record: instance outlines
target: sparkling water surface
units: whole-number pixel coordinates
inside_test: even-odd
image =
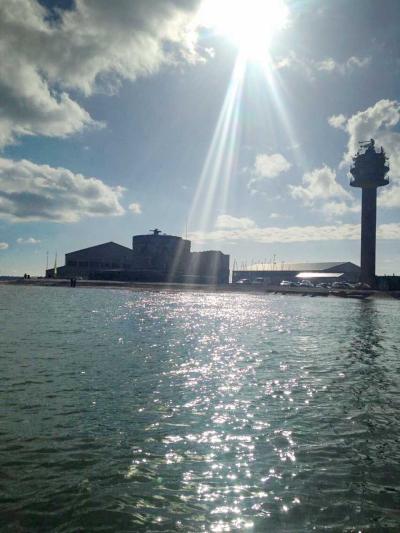
[[[366,301],[257,294],[141,291],[2,286],[0,290],[0,530],[18,532],[130,531],[135,532],[195,532],[400,531],[400,358],[399,302],[390,300]]]

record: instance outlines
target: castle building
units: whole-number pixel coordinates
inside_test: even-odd
[[[181,237],[163,234],[160,230],[156,229],[147,235],[137,235],[132,237],[132,249],[113,242],[108,242],[65,254],[65,266],[57,268],[56,276],[60,278],[72,278],[81,277],[85,279],[102,280],[149,282],[192,283],[224,284],[229,282],[229,256],[219,251],[191,252],[191,242]],[[55,277],[54,269],[47,269],[45,277]]]

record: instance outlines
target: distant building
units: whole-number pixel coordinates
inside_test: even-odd
[[[141,272],[150,272],[156,276],[161,276],[163,280],[174,279],[185,274],[190,261],[190,254],[191,242],[180,237],[162,234],[159,230],[153,230],[152,235],[141,235],[133,236],[132,241],[132,245],[134,270]]]
[[[225,284],[229,283],[229,256],[219,251],[203,251],[201,252],[192,252],[190,255],[190,260],[187,274],[191,277],[200,279],[202,283],[212,283],[216,279],[218,284]]]
[[[81,277],[86,279],[153,282],[198,283],[220,284],[229,282],[229,256],[219,251],[191,252],[191,242],[180,237],[163,234],[157,228],[149,235],[138,235],[132,237],[132,249],[113,242],[109,242],[65,254],[65,266],[57,267],[57,277],[64,278],[70,278]],[[47,277],[54,277],[54,269],[49,269],[45,271]]]
[[[133,254],[132,250],[128,248],[113,242],[109,242],[65,254],[65,267],[57,267],[57,274],[67,273],[83,275],[89,272],[109,271],[130,270],[133,260]],[[54,273],[53,268],[46,272]]]
[[[383,149],[376,151],[374,138],[367,142],[361,142],[359,150],[353,160],[353,165],[350,170],[352,177],[350,184],[351,186],[361,188],[362,192],[361,225],[361,280],[373,286],[377,283],[375,272],[376,264],[376,230],[377,208],[377,188],[388,185],[389,181],[386,176],[389,170],[388,160]]]
[[[338,279],[351,282],[359,281],[361,270],[358,266],[350,262],[325,262],[321,263],[284,263],[256,264],[247,269],[233,271],[232,278],[233,284],[241,279],[247,279],[252,282],[258,277],[260,282],[262,278],[266,284],[277,285],[283,280],[292,281],[299,281],[298,277],[324,281],[337,281]]]

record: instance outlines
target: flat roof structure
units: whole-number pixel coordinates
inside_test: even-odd
[[[249,279],[251,283],[258,277],[263,278],[267,284],[278,284],[283,280],[291,280],[293,281],[301,279],[326,280],[344,279],[351,282],[359,281],[360,273],[360,267],[353,263],[344,261],[342,262],[288,263],[284,262],[263,264],[262,263],[254,264],[247,268],[236,269],[232,273],[232,282],[235,283],[241,279]]]
[[[341,277],[345,274],[344,273],[324,272],[301,272],[295,276],[297,277],[295,278],[306,279],[311,279],[330,278],[337,278]]]
[[[308,263],[304,262],[294,263],[279,261],[280,262],[268,263],[260,263],[254,264],[245,268],[238,269],[236,270],[249,271],[295,271],[304,272],[333,270],[334,269],[341,270],[345,269],[348,271],[360,272],[360,267],[351,262],[341,261],[343,262],[322,262]]]

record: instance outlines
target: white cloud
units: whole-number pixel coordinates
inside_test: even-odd
[[[322,204],[321,211],[330,218],[341,216],[345,215],[349,213],[359,213],[361,210],[361,206],[357,203],[351,204],[347,204],[344,202],[338,202],[332,201],[334,202],[329,202]]]
[[[136,215],[138,215],[142,214],[142,208],[140,203],[131,203],[128,207],[129,210]]]
[[[352,56],[344,62],[340,62],[336,61],[332,58],[327,58],[321,61],[318,61],[314,63],[316,69],[320,71],[333,72],[337,72],[343,75],[350,71],[354,70],[354,68],[363,68],[370,64],[371,58],[369,57],[360,58],[356,56]]]
[[[274,219],[283,218],[287,218],[288,215],[278,213],[274,212],[269,215],[269,218]]]
[[[359,141],[367,141],[371,138],[375,139],[378,146],[382,144],[390,157],[391,175],[400,176],[400,134],[392,129],[400,123],[400,102],[383,99],[372,106],[363,111],[357,112],[345,121],[343,120],[337,120],[337,117],[331,117],[327,120],[331,126],[343,129],[349,135],[347,151],[344,155],[342,163],[345,165],[351,164],[352,158],[359,148]]]
[[[38,165],[25,160],[15,161],[8,159],[0,158],[0,217],[13,221],[48,220],[59,222],[74,222],[84,217],[121,215],[124,211],[118,200],[124,190],[120,187],[110,187],[100,180],[96,178],[75,174],[65,168],[56,168],[45,165]]]
[[[279,70],[282,69],[292,69],[300,71],[304,74],[309,78],[314,79],[315,63],[313,60],[308,59],[299,57],[293,50],[287,56],[280,59],[274,62],[274,68]]]
[[[377,227],[377,239],[395,240],[399,240],[400,238],[400,223],[390,223],[386,224],[383,224]]]
[[[0,242],[0,250],[4,250],[8,248],[9,246],[9,244],[5,242]]]
[[[87,95],[98,89],[115,91],[122,79],[132,80],[158,71],[163,64],[175,64],[179,62],[194,62],[200,58],[196,48],[197,35],[194,23],[199,0],[143,0],[111,2],[107,0],[76,0],[74,9],[57,11],[58,20],[49,17],[46,8],[35,0],[20,0],[9,2],[0,2],[0,100],[2,104],[0,112],[0,147],[11,142],[20,135],[39,135],[65,137],[95,123],[86,111],[70,94],[71,88]]]
[[[342,129],[348,134],[348,139],[347,150],[343,156],[341,164],[342,168],[349,168],[352,162],[352,158],[359,149],[359,142],[368,140],[373,137],[376,142],[376,146],[383,146],[386,153],[389,157],[390,170],[389,175],[392,181],[391,185],[385,187],[380,189],[378,200],[379,205],[386,208],[396,208],[400,207],[400,184],[398,181],[400,177],[400,133],[393,130],[400,124],[400,102],[393,100],[382,99],[370,107],[362,111],[356,113],[347,119],[342,120],[343,115],[334,116],[329,118],[328,121],[331,126]]]
[[[255,227],[255,222],[250,219],[245,217],[241,218],[234,217],[229,215],[218,215],[215,225],[217,229],[246,229],[250,228]]]
[[[251,171],[253,178],[248,181],[248,189],[253,193],[260,192],[265,184],[267,180],[274,178],[287,171],[291,168],[291,164],[282,154],[277,153],[273,154],[257,154],[254,165]]]
[[[298,198],[306,205],[313,205],[316,201],[334,198],[345,199],[351,200],[352,196],[336,181],[336,172],[325,164],[324,166],[304,174],[302,186],[289,186],[290,193],[293,198]]]
[[[18,238],[17,241],[18,244],[30,244],[34,245],[35,244],[39,244],[41,241],[32,237],[30,237],[25,239],[23,238]]]
[[[371,57],[368,57],[360,58],[356,56],[352,56],[347,60],[346,64],[348,68],[355,67],[362,68],[370,64],[371,60]]]
[[[337,68],[337,64],[332,58],[328,58],[316,63],[315,64],[317,70],[332,72]]]
[[[345,131],[347,121],[347,117],[342,114],[338,114],[340,115],[334,115],[328,118],[328,123],[333,127],[339,129],[344,129]]]
[[[210,241],[228,242],[236,242],[241,241],[261,243],[293,243],[317,241],[360,240],[360,224],[344,224],[320,226],[294,226],[285,228],[273,227],[259,228],[254,222],[253,225],[246,228],[226,229],[218,229],[208,232],[193,232],[188,236],[193,242],[202,243]],[[378,226],[377,233],[378,239],[396,240],[400,240],[400,223],[384,224]]]
[[[378,205],[385,208],[400,208],[400,183],[396,183],[388,187],[383,187],[378,197]]]
[[[293,50],[287,56],[276,61],[274,65],[276,69],[292,68],[301,71],[312,80],[317,72],[336,73],[343,75],[350,73],[357,68],[364,68],[370,64],[371,58],[369,57],[363,57],[351,56],[345,61],[341,62],[329,57],[319,60],[308,58],[298,56]]]
[[[287,56],[275,61],[274,65],[275,69],[279,69],[288,68],[293,64],[293,55],[291,54],[288,56]]]
[[[260,154],[256,156],[254,168],[254,174],[260,178],[275,178],[280,174],[289,170],[292,166],[281,153],[271,154],[272,155],[264,154]]]

